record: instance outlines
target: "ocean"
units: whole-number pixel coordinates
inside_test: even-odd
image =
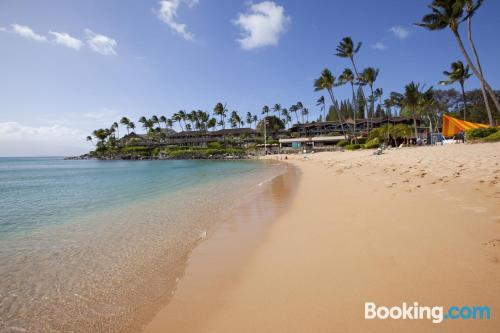
[[[22,331],[37,332],[68,331],[81,332],[96,331],[119,332],[133,326],[135,320],[155,303],[167,300],[184,271],[190,252],[220,222],[231,218],[242,204],[250,205],[272,179],[286,171],[284,166],[273,162],[251,161],[126,161],[64,160],[60,158],[0,158],[0,331]]]

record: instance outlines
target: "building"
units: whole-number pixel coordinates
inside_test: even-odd
[[[355,127],[356,135],[367,135],[370,130],[389,124],[396,125],[401,124],[405,124],[409,126],[413,126],[413,121],[411,118],[401,117],[382,117],[384,118],[362,119],[357,119],[354,127],[354,120],[348,118],[345,122],[333,121],[315,122],[304,124],[294,124],[289,130],[290,136],[294,137],[301,136],[309,137],[330,135],[331,136],[342,134],[343,130],[347,133],[352,134]],[[421,120],[417,119],[417,126],[420,138],[427,138],[427,127],[421,126]]]
[[[338,142],[346,138],[343,136],[319,136],[317,137],[301,137],[295,138],[279,139],[279,144],[280,152],[284,153],[304,150],[309,151],[328,151],[337,150],[337,146]]]
[[[157,136],[159,139],[153,140],[151,136],[146,134],[137,134],[133,132],[121,138],[118,142],[119,146],[133,145],[144,146],[159,146],[159,147],[172,145],[185,146],[199,146],[204,147],[208,144],[217,142],[222,143],[228,143],[240,146],[251,142],[255,142],[257,135],[256,130],[249,128],[236,128],[232,129],[226,129],[214,131],[208,131],[204,130],[198,131],[188,131],[176,132],[170,129],[161,129]]]

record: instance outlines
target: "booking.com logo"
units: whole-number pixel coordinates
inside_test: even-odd
[[[365,319],[369,320],[373,319],[418,320],[432,320],[432,323],[438,324],[448,319],[455,320],[468,320],[472,319],[479,320],[486,320],[490,319],[491,315],[490,307],[486,306],[450,306],[446,312],[443,306],[425,306],[419,305],[417,301],[412,304],[402,303],[402,305],[389,307],[385,306],[378,306],[373,302],[365,302]]]

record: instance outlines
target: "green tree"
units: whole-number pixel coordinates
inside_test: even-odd
[[[377,78],[379,73],[379,69],[376,69],[372,67],[367,67],[362,73],[360,79],[360,81],[368,85],[370,89],[370,111],[369,115],[371,120],[373,120],[374,112],[374,105],[375,99],[373,87],[374,83],[375,82]],[[372,125],[370,121],[370,123],[370,128]]]
[[[126,127],[127,133],[128,135],[129,133],[129,128],[130,130],[129,126],[130,122],[129,118],[125,117],[122,117],[120,121],[120,124]]]
[[[453,34],[462,53],[468,65],[484,87],[492,99],[498,111],[500,112],[500,104],[493,90],[489,84],[473,63],[469,55],[464,46],[459,30],[459,26],[461,22],[474,14],[475,10],[474,10],[464,18],[464,7],[466,4],[466,0],[433,0],[429,7],[433,12],[424,16],[421,23],[417,23],[417,25],[432,31],[441,30],[449,28]],[[488,115],[490,126],[494,126],[494,121],[490,110]]]
[[[449,85],[458,82],[460,85],[462,94],[463,102],[463,119],[466,119],[467,106],[467,102],[465,92],[465,81],[470,78],[472,74],[469,73],[469,66],[465,66],[461,61],[456,61],[451,64],[451,71],[443,71],[443,75],[447,76],[447,80],[440,81],[440,85]]]
[[[316,91],[327,90],[333,104],[335,104],[335,98],[333,92],[333,86],[334,88],[336,78],[332,74],[329,69],[325,68],[322,72],[319,78],[314,81],[314,90]],[[341,129],[346,139],[347,139],[347,136],[343,126],[343,122],[337,107],[337,114],[341,127]]]
[[[267,135],[271,135],[274,136],[278,134],[281,130],[285,128],[284,122],[278,117],[274,115],[272,115],[265,118],[258,122],[257,127],[257,132],[261,134],[262,136],[264,133],[264,121],[267,121],[267,125],[266,129]]]

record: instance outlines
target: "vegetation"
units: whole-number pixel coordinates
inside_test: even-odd
[[[482,128],[478,129],[473,129],[465,131],[465,138],[468,140],[475,141],[473,140],[483,139],[488,137],[499,132],[500,130],[497,128]]]

